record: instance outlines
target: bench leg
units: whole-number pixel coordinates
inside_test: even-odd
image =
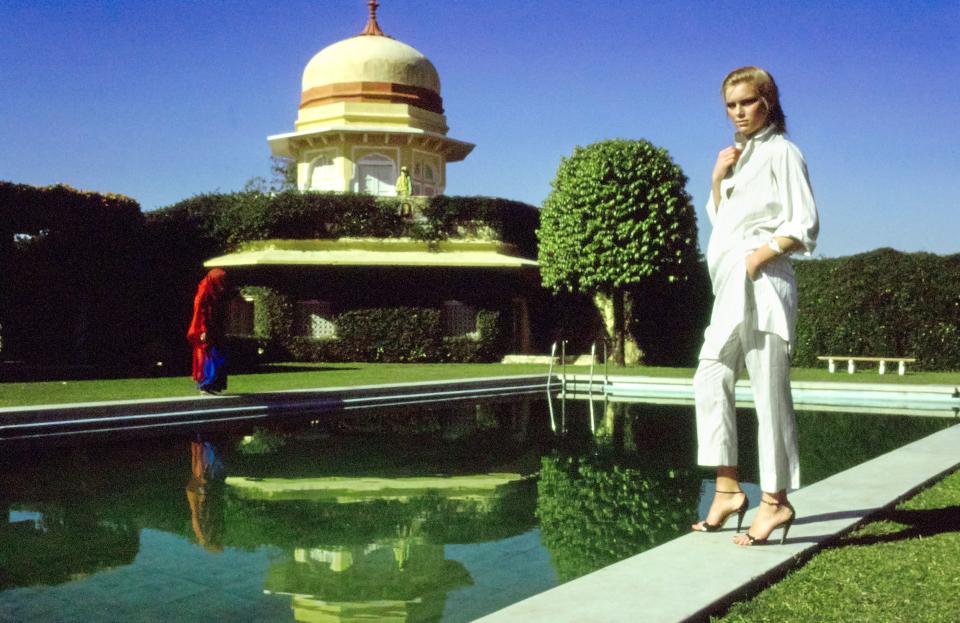
[[[885,374],[886,370],[886,364],[885,360],[881,360],[879,363],[879,374],[881,375]]]
[[[905,362],[901,361],[898,364],[898,375],[902,376],[905,375],[905,369],[906,367]]]
[[[829,359],[828,362],[828,369],[831,374],[835,373],[836,369],[836,364],[834,359]]]
[[[850,359],[852,360],[848,360],[848,373],[850,374],[854,374],[856,369],[854,360]]]

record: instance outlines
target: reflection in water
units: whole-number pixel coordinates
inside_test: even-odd
[[[289,560],[271,565],[265,583],[265,593],[291,595],[294,616],[297,621],[347,621],[378,620],[413,621],[438,620],[444,608],[447,592],[473,583],[462,563],[445,558],[443,545],[430,543],[418,537],[401,537],[390,543],[373,543],[362,546],[342,546],[335,549],[311,548],[296,548]]]
[[[343,474],[343,466],[319,464],[294,466],[270,461],[273,447],[288,453],[302,444],[310,445],[309,436],[291,436],[282,445],[268,441],[270,437],[255,433],[242,441],[243,454],[225,482],[230,501],[229,530],[232,535],[235,522],[249,528],[262,525],[272,534],[271,542],[286,549],[285,559],[271,564],[263,587],[267,594],[289,596],[296,621],[436,621],[442,617],[449,592],[474,584],[464,564],[445,556],[445,543],[468,543],[514,536],[532,528],[535,488],[532,478],[539,458],[529,450],[529,406],[506,408],[502,405],[483,405],[464,415],[447,414],[442,420],[421,422],[406,429],[432,428],[431,437],[416,436],[402,444],[394,431],[382,445],[370,438],[369,421],[351,424],[365,428],[364,449],[381,463]],[[391,465],[392,458],[409,443],[420,445],[416,470],[412,473],[409,465]],[[400,423],[383,422],[390,429]]]
[[[200,590],[215,597],[205,603],[204,620],[469,620],[568,579],[649,548],[685,531],[695,517],[704,470],[695,467],[695,423],[690,407],[554,401],[555,433],[546,403],[495,403],[322,419],[308,426],[239,431],[216,438],[194,437],[0,453],[0,611],[34,612],[20,620],[81,619],[73,610],[56,618],[56,604],[83,603],[117,618],[201,620],[189,597]],[[798,423],[805,485],[952,424],[950,419],[800,413]],[[755,417],[746,411],[737,419],[744,465],[755,464]],[[187,483],[185,448],[190,445],[190,475]]]
[[[191,444],[191,467],[192,475],[186,486],[186,495],[191,513],[191,524],[197,540],[208,552],[223,552],[224,516],[224,481],[226,473],[215,444],[198,436]]]
[[[700,476],[689,460],[689,427],[663,408],[605,402],[600,408],[588,403],[589,418],[578,429],[576,420],[572,420],[565,443],[549,456],[543,457],[538,482],[537,516],[544,545],[548,548],[561,581],[567,581],[665,542],[686,532],[691,518],[695,516],[700,490]],[[657,447],[655,452],[638,451],[652,446]],[[602,410],[602,417],[597,421],[596,412]]]
[[[99,477],[100,457],[96,453],[78,452],[65,452],[60,458],[58,469],[54,471],[33,468],[24,460],[24,469],[19,470],[10,465],[0,465],[0,590],[41,584],[56,585],[78,580],[103,570],[125,565],[133,561],[139,550],[139,535],[133,519],[115,508],[102,507],[89,503],[110,489]]]

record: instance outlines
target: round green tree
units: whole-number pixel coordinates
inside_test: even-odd
[[[571,156],[562,158],[550,193],[544,203],[537,233],[540,269],[543,285],[555,291],[579,292],[607,299],[612,307],[612,328],[615,360],[624,364],[625,340],[625,301],[628,288],[654,279],[667,285],[687,280],[699,257],[695,211],[685,187],[687,178],[666,150],[643,140],[614,139],[575,148]]]

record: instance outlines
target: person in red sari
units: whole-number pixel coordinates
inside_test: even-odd
[[[228,289],[227,275],[223,269],[214,268],[200,281],[194,301],[193,315],[186,337],[193,347],[193,359],[192,372],[198,388],[203,393],[213,394],[226,390],[227,377],[223,347],[224,330]]]

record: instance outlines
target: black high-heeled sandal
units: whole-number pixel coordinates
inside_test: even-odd
[[[745,492],[741,490],[732,492],[728,491],[721,491],[717,490],[716,493],[737,495],[735,494],[742,494],[744,497],[742,504],[738,508],[728,512],[717,524],[710,524],[705,519],[700,522],[701,526],[698,531],[705,532],[715,532],[721,529],[725,524],[728,518],[736,512],[738,516],[737,528],[736,530],[738,534],[741,529],[744,516],[749,506],[749,501]]]
[[[785,506],[790,509],[791,514],[790,518],[776,524],[770,532],[771,535],[777,528],[783,527],[783,532],[780,541],[780,545],[785,544],[789,530],[796,518],[796,513],[794,507],[788,502],[770,502],[761,498],[762,503],[777,507],[781,506]],[[746,534],[748,541],[744,546],[764,545],[768,544],[769,536],[762,539],[754,537],[749,531]]]

